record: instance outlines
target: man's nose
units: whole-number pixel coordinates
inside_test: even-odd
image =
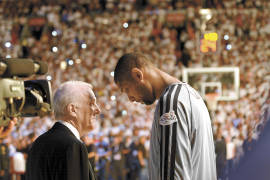
[[[101,111],[98,105],[96,105],[95,113],[98,114],[100,114]]]

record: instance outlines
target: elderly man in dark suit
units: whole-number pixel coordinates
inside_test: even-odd
[[[61,85],[54,95],[54,108],[55,118],[57,121],[52,128],[38,138],[37,139],[30,150],[27,162],[26,179],[29,180],[92,180],[96,179],[94,173],[93,169],[89,163],[87,150],[80,138],[94,128],[97,115],[101,112],[96,102],[96,99],[90,84],[79,81],[68,81]]]

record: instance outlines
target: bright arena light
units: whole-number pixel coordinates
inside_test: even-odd
[[[232,46],[231,44],[228,44],[226,47],[227,50],[231,50]]]
[[[11,43],[10,42],[6,42],[5,45],[6,48],[10,48],[11,47]]]
[[[113,71],[109,74],[113,77],[114,77],[114,73]]]
[[[81,48],[85,49],[87,46],[87,44],[83,43],[81,44]]]
[[[53,80],[52,79],[52,76],[48,75],[47,75],[46,79],[49,81]]]
[[[125,28],[129,28],[127,27],[129,26],[127,22],[125,22],[124,24],[123,22],[123,27]]]
[[[212,16],[211,14],[207,14],[206,17],[207,20],[209,20],[213,17]]]
[[[200,9],[199,12],[201,15],[206,15],[211,14],[211,10],[209,9]]]
[[[114,96],[112,96],[110,97],[113,102],[116,98],[115,96]]]
[[[58,48],[54,46],[52,49],[53,52],[57,52],[58,50]]]
[[[67,65],[68,64],[64,61],[61,61],[60,66],[61,69],[64,70],[66,69]]]
[[[11,58],[11,55],[6,55],[6,58]]]
[[[68,65],[72,66],[74,63],[75,62],[71,59],[68,60]]]
[[[52,31],[52,36],[54,36],[54,37],[58,35],[57,31],[53,30],[55,31]]]
[[[224,35],[224,40],[229,40],[229,35]]]
[[[122,113],[123,116],[127,115],[127,111],[125,110],[123,110]]]

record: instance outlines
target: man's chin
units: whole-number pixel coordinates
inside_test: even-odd
[[[95,129],[95,127],[93,126],[87,126],[87,128],[85,128],[83,134],[86,135]]]
[[[94,122],[89,123],[86,127],[86,128],[88,132],[93,131],[96,127],[96,123]]]
[[[92,124],[88,126],[88,130],[91,131],[95,129],[96,128],[96,124]]]

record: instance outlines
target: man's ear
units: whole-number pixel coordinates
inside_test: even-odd
[[[69,115],[73,116],[71,117],[76,117],[77,113],[75,112],[77,112],[76,105],[72,103],[71,103],[67,105],[66,109]]]
[[[143,80],[143,74],[142,70],[141,70],[138,68],[132,68],[131,73],[131,74],[133,78],[136,82],[139,82]]]

